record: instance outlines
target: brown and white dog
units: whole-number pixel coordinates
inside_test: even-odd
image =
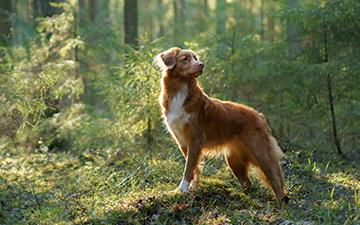
[[[264,116],[254,109],[244,105],[208,97],[203,91],[196,78],[203,72],[204,65],[193,51],[174,47],[159,54],[155,59],[158,64],[163,70],[161,81],[160,103],[164,119],[168,129],[184,155],[186,162],[183,178],[179,186],[180,191],[185,192],[197,187],[200,171],[199,164],[204,154],[215,154],[224,152],[226,160],[233,173],[241,183],[246,192],[252,186],[248,174],[249,165],[257,167],[262,179],[274,192],[278,200],[288,200],[285,192],[284,181],[279,161],[283,153],[271,133]]]

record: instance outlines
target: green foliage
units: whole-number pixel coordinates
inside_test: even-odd
[[[232,2],[223,5],[225,11],[221,12],[209,5],[207,18],[227,19],[225,33],[210,35],[214,31],[202,16],[192,14],[188,16],[199,20],[193,24],[183,24],[192,29],[200,29],[199,35],[179,34],[184,46],[196,50],[206,63],[206,72],[199,78],[207,93],[212,96],[249,104],[266,114],[283,148],[301,147],[306,148],[326,149],[331,145],[332,131],[326,80],[329,75],[332,79],[335,109],[339,136],[345,151],[351,153],[357,142],[356,134],[360,126],[356,120],[360,99],[355,85],[360,81],[356,75],[359,71],[358,54],[358,29],[356,9],[360,7],[356,1],[303,1],[295,8],[281,2],[263,6],[273,10],[264,16],[281,27],[259,28],[255,19],[257,15],[248,8],[256,6]],[[94,145],[131,145],[137,148],[149,149],[160,143],[168,143],[169,138],[164,138],[157,98],[159,91],[160,70],[152,64],[153,56],[171,45],[166,40],[170,31],[165,32],[165,38],[152,41],[153,37],[148,29],[140,41],[141,47],[135,50],[119,43],[119,32],[106,22],[113,18],[112,9],[106,9],[106,4],[99,5],[103,11],[97,15],[87,12],[90,6],[62,3],[55,3],[54,7],[60,8],[61,13],[37,20],[38,39],[23,46],[19,45],[3,49],[1,87],[4,92],[1,99],[4,106],[2,111],[4,132],[13,137],[21,124],[28,123],[33,126],[41,122],[46,136],[38,135],[48,146],[54,142],[66,142],[66,146],[82,149]],[[97,128],[108,130],[114,141],[91,138]],[[80,138],[89,141],[80,147],[72,144]],[[295,30],[296,38],[289,36],[282,29]],[[194,8],[201,7],[203,3],[191,3]],[[50,136],[45,127],[53,127]],[[237,16],[236,10],[247,12]],[[81,121],[70,125],[67,121]],[[140,28],[147,20],[141,19]],[[145,13],[144,18],[150,19],[149,14]],[[326,53],[329,62],[324,62]],[[146,3],[151,8],[154,4]],[[164,16],[157,14],[160,19]],[[169,7],[169,2],[164,7]]]
[[[52,126],[51,122],[59,118],[59,114],[53,114],[59,111],[66,114],[67,109],[71,111],[74,102],[79,99],[83,91],[83,86],[81,78],[76,76],[76,71],[77,63],[74,59],[75,49],[81,48],[81,40],[74,36],[73,31],[74,22],[73,11],[69,4],[62,3],[57,6],[62,7],[64,11],[60,14],[46,19],[40,19],[38,24],[39,38],[37,41],[33,41],[30,46],[13,46],[10,53],[5,55],[2,66],[1,78],[3,81],[0,88],[4,91],[1,97],[1,102],[3,106],[0,113],[5,116],[1,119],[2,128],[1,135],[10,136],[14,136],[21,125],[27,124],[33,126],[40,125],[39,135],[33,135],[33,131],[28,131],[32,135],[31,139],[48,138],[49,134],[49,129],[53,131],[63,125]],[[30,51],[33,59],[29,61],[27,55]],[[59,123],[69,123],[66,119]],[[32,141],[36,146],[36,140]],[[63,115],[63,119],[67,117]]]
[[[115,137],[123,141],[130,140],[139,139],[139,142],[146,141],[148,145],[152,144],[155,137],[154,131],[156,126],[161,126],[160,112],[157,99],[160,92],[159,81],[161,75],[158,69],[153,62],[154,56],[160,52],[155,46],[155,43],[148,43],[137,50],[130,50],[125,54],[123,58],[125,65],[113,68],[114,74],[110,75],[113,77],[104,77],[103,82],[99,88],[103,90],[103,93],[107,96],[107,102],[117,121],[114,126]]]

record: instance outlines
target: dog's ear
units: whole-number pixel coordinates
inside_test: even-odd
[[[180,48],[174,47],[175,48],[171,48],[161,53],[155,57],[155,60],[158,65],[164,69],[172,69],[176,64],[176,57],[181,50]]]

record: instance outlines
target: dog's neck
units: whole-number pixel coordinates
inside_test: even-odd
[[[163,72],[162,83],[164,84],[163,88],[165,88],[172,94],[176,95],[176,92],[179,91],[178,89],[185,85],[189,86],[188,85],[193,83],[197,83],[197,81],[195,77],[184,77],[177,75],[175,70],[173,69],[169,69]]]
[[[164,71],[161,80],[161,84],[160,103],[163,109],[163,113],[167,114],[168,107],[169,103],[174,96],[186,86],[188,93],[187,100],[191,99],[195,96],[198,97],[202,96],[206,96],[195,77],[188,77],[190,78],[178,76],[176,75],[174,70],[167,69],[169,70]]]

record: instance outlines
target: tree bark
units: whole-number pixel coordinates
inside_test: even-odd
[[[208,2],[207,0],[203,0],[198,6],[197,8],[198,12],[197,13],[199,16],[197,20],[196,27],[197,25],[197,30],[200,32],[204,32],[208,31],[208,27],[207,20],[209,12]]]
[[[264,25],[264,0],[261,0],[260,3],[260,36],[263,41],[264,38],[264,32],[265,34]]]
[[[73,59],[75,63],[74,72],[74,80],[80,79],[80,65],[79,54],[79,50],[78,46],[75,46],[73,55]],[[79,31],[78,30],[78,26],[80,21],[79,17],[80,9],[80,4],[78,4],[76,9],[73,12],[74,20],[72,34],[72,35],[75,40],[78,36]],[[72,105],[73,104],[78,103],[80,99],[76,96],[73,96],[71,100]]]
[[[8,0],[1,0],[0,3],[0,45],[3,46],[9,45],[11,41],[11,19],[10,17],[12,9],[12,1]]]
[[[330,71],[328,71],[327,74],[327,83],[328,95],[329,103],[331,118],[332,129],[333,137],[336,148],[339,155],[343,155],[343,154],[340,142],[338,135],[337,128],[336,116],[335,111],[334,100],[332,86],[332,81]],[[328,41],[327,36],[326,29],[324,29],[324,55],[323,62],[327,64],[329,62],[328,57]]]
[[[50,4],[50,2],[62,2],[65,0],[33,0],[33,16],[34,18],[39,17],[49,17],[55,14],[58,14],[62,12],[62,10],[58,8],[52,7]]]
[[[97,7],[97,0],[89,0],[89,15],[90,21],[94,23],[96,20],[96,11],[98,10]]]
[[[138,9],[137,0],[125,0],[124,9],[125,18],[124,19],[125,39],[125,44],[128,44],[134,47],[138,47]]]
[[[216,3],[216,33],[219,34],[224,34],[226,30],[226,26],[227,14],[226,12],[227,4],[226,0],[218,0]]]
[[[79,22],[80,26],[85,26],[87,23],[89,19],[88,14],[87,5],[86,0],[79,0],[78,2],[79,10],[79,14],[78,12]]]
[[[226,13],[227,8],[227,4],[226,0],[219,0],[217,1],[216,2],[216,8],[215,12],[216,16],[216,33],[219,37],[219,41],[217,45],[217,49],[216,53],[217,57],[224,59],[228,56],[226,56],[226,45],[223,39],[223,35],[224,35],[226,31],[227,11]],[[236,35],[235,30],[233,30],[233,35]]]
[[[93,24],[97,25],[98,27],[105,36],[108,32],[112,30],[111,23],[109,5],[109,0],[90,0],[87,8],[85,8],[85,11],[88,16],[90,22]],[[85,3],[81,4],[79,5],[85,5],[83,4]]]
[[[158,9],[157,12],[157,20],[159,28],[158,30],[157,37],[161,37],[164,36],[165,32],[164,33],[165,28],[164,30],[164,24],[163,20],[165,9],[164,11],[163,0],[157,0]]]
[[[184,13],[185,9],[185,1],[183,0],[173,0],[174,12],[174,44],[181,47],[183,40],[182,40],[184,36],[183,35],[185,28],[185,17]]]
[[[270,14],[272,14],[274,10],[274,6],[272,5],[275,3],[270,2],[269,5],[269,10],[271,13],[267,15],[267,39],[271,41],[274,41],[275,33],[275,23],[273,15]]]
[[[301,42],[298,28],[296,26],[293,22],[289,21],[287,21],[287,39],[289,43],[289,51],[290,57],[294,57],[300,53],[301,49]],[[295,8],[297,8],[299,5],[299,0],[287,0],[288,7],[292,9]]]

